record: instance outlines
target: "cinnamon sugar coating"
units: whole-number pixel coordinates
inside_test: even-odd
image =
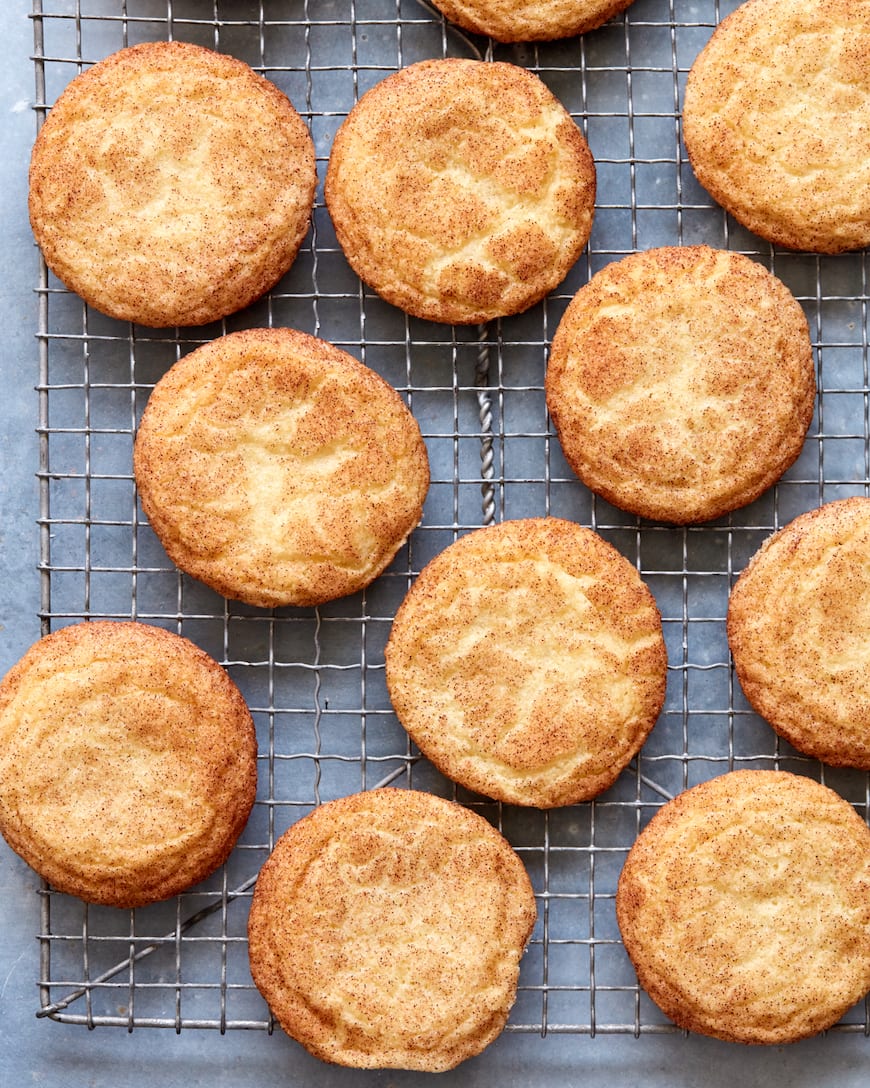
[[[642,745],[661,711],[666,687],[667,661],[660,616],[653,597],[630,562],[593,531],[559,518],[532,518],[506,522],[464,535],[425,566],[397,612],[386,649],[386,686],[399,719],[421,751],[446,775],[469,789],[508,803],[547,808],[589,799],[610,786]]]
[[[419,426],[397,391],[373,370],[327,342],[295,330],[271,328],[234,332],[200,347],[173,366],[155,386],[143,415],[134,446],[134,472],[143,508],[173,563],[220,593],[260,607],[318,604],[362,589],[386,568],[421,518],[429,481],[429,462]]]
[[[412,790],[378,789],[323,804],[292,826],[277,843],[258,878],[249,917],[249,945],[252,976],[284,1030],[321,1060],[359,1068],[402,1068],[434,1072],[446,1070],[479,1053],[501,1033],[515,998],[520,960],[536,918],[535,898],[522,862],[504,838],[483,817],[449,800]]]
[[[335,136],[326,177],[325,196],[341,247],[355,272],[387,301],[422,319],[470,325],[522,311],[540,300],[564,279],[586,244],[591,230],[595,193],[595,168],[586,140],[568,113],[537,76],[515,65],[452,58],[414,63],[373,86],[357,103]]]
[[[870,771],[870,565],[870,499],[858,496],[825,504],[798,517],[766,540],[741,573],[730,595],[727,622],[728,639],[737,675],[746,698],[780,735],[801,751],[831,765],[852,766]]]
[[[62,628],[38,641],[7,674],[0,685],[0,830],[11,847],[56,889],[95,903],[128,908],[171,897],[204,878],[226,860],[250,813],[256,790],[256,741],[252,719],[238,688],[218,663],[186,639],[165,630],[135,622],[92,621]]]
[[[203,325],[239,310],[269,290],[291,266],[308,228],[316,182],[314,147],[308,129],[284,93],[241,61],[186,42],[148,42],[116,52],[77,76],[58,98],[36,140],[31,159],[29,205],[33,231],[51,272],[95,308],[112,317],[156,327]]]
[[[775,1045],[792,1042],[829,1028],[870,989],[870,830],[852,806],[831,789],[805,777],[778,771],[743,770],[726,773],[680,794],[658,811],[631,848],[618,883],[616,910],[623,941],[645,991],[679,1027],[728,1041]]]
[[[704,246],[664,247],[636,253],[607,265],[574,295],[554,335],[546,377],[547,404],[566,459],[585,485],[615,505],[646,518],[684,524],[710,520],[750,503],[770,487],[799,456],[813,415],[816,385],[808,322],[801,307],[784,283],[747,256]]]
[[[870,6],[854,0],[748,0],[724,19],[693,64],[687,80],[682,117],[684,138],[694,173],[710,194],[744,226],[775,245],[828,254],[867,246],[870,237]]]

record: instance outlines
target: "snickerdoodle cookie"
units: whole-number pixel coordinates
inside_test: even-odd
[[[172,896],[204,878],[226,860],[251,811],[256,789],[256,742],[252,718],[237,687],[219,664],[188,640],[162,629],[135,622],[96,621],[64,627],[36,642],[0,683],[0,830],[11,847],[55,888],[94,903],[130,908]]]
[[[515,65],[452,58],[414,63],[373,86],[356,104],[336,134],[326,177],[325,198],[341,246],[353,270],[385,300],[420,318],[457,324],[477,323],[529,309],[564,279],[586,244],[591,230],[595,193],[595,168],[586,140],[566,110],[537,75]]]
[[[522,862],[501,834],[483,817],[449,800],[411,790],[378,789],[323,804],[283,834],[259,875],[248,920],[251,975],[284,1030],[319,1058],[347,1066],[443,1071],[480,1052],[501,1033],[515,998],[520,960],[536,919],[535,897]]]
[[[589,799],[609,787],[642,745],[660,713],[665,695],[667,663],[660,616],[652,595],[628,560],[594,531],[558,518],[529,518],[480,529],[458,539],[423,569],[397,612],[386,649],[386,679],[391,700],[401,723],[421,750],[445,775],[474,791],[509,803],[547,808]]]
[[[749,562],[733,588],[728,607],[727,632],[736,672],[747,699],[778,733],[798,749],[829,764],[870,769],[870,509],[870,498],[854,497],[832,502],[799,516],[767,540]]]
[[[682,117],[685,142],[695,175],[711,195],[744,226],[772,243],[791,248],[831,254],[866,246],[870,240],[870,5],[852,0],[748,0],[723,20],[693,64],[687,80]]]
[[[607,265],[575,294],[554,335],[546,378],[547,402],[566,460],[584,483],[617,507],[650,519],[686,524],[712,519],[752,502],[798,458],[813,414],[816,384],[808,323],[800,305],[782,281],[746,256],[702,246],[660,248],[637,253]]]
[[[371,369],[329,343],[294,329],[241,330],[205,344],[176,363],[156,384],[142,417],[134,448],[134,472],[143,509],[171,559],[181,569],[226,596],[262,607],[317,604],[361,590],[385,569],[420,520],[429,482],[429,462],[419,426],[396,390]]]
[[[201,325],[243,308],[272,287],[289,268],[308,229],[316,182],[314,147],[308,129],[284,93],[241,61],[189,43],[150,42],[120,50],[78,75],[59,96],[37,138],[31,159],[29,208],[33,230],[49,268],[68,287],[108,316],[156,327]]]
[[[854,809],[834,791],[810,779],[785,772],[744,770],[726,773],[682,793],[659,810],[631,848],[618,884],[616,911],[625,947],[649,996],[682,1028],[730,1041],[760,1044],[784,1044],[828,1029],[870,989],[870,830]]]
[[[449,20],[471,32],[489,36],[500,42],[514,42],[552,40],[574,36],[595,29],[628,7],[632,0],[432,0]]]

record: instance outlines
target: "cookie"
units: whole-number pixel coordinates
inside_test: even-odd
[[[682,116],[683,134],[691,165],[700,184],[742,225],[774,245],[830,254],[867,246],[870,238],[870,6],[850,0],[749,0],[724,19],[694,62],[687,79]]]
[[[536,919],[535,897],[523,865],[506,840],[484,818],[449,800],[411,790],[379,789],[323,804],[284,833],[259,874],[249,916],[249,948],[252,977],[284,1030],[320,1059],[347,1066],[443,1071],[480,1052],[501,1033],[515,998],[520,960]]]
[[[798,517],[764,542],[738,578],[728,602],[727,633],[735,670],[746,698],[777,732],[799,750],[826,763],[870,770],[870,643],[868,639],[870,608],[870,498],[854,497],[829,503]]]
[[[852,807],[831,789],[807,778],[781,771],[731,771],[681,794],[658,811],[631,848],[618,883],[616,912],[625,947],[649,996],[681,1028],[729,1041],[757,1044],[784,1044],[815,1034],[831,1026],[870,989],[870,830]]]
[[[682,524],[710,520],[750,503],[770,487],[799,456],[813,413],[816,384],[808,323],[800,305],[782,282],[747,256],[700,246],[659,248],[631,255],[604,267],[574,296],[554,334],[546,377],[546,401],[564,454],[571,468],[589,488],[617,507],[646,518]]]
[[[567,3],[563,0],[536,0],[532,3],[515,0],[433,0],[447,19],[470,32],[485,35],[503,43],[560,39],[585,33],[598,27],[627,8],[632,0],[575,0]]]
[[[7,674],[0,685],[0,830],[11,848],[56,889],[92,903],[128,908],[168,898],[202,880],[226,860],[250,813],[256,790],[256,740],[251,716],[237,687],[219,664],[185,638],[138,622],[93,621],[63,628],[40,639]]]
[[[337,132],[328,164],[324,194],[339,242],[352,269],[384,299],[415,317],[455,324],[479,323],[528,309],[564,279],[586,244],[591,230],[595,195],[595,167],[586,141],[566,110],[537,76],[515,65],[450,58],[417,62],[384,79],[361,97]]]
[[[36,140],[31,159],[29,205],[32,228],[50,271],[94,308],[112,317],[155,327],[203,325],[247,306],[274,285],[290,267],[308,228],[316,183],[314,146],[306,126],[282,91],[241,61],[194,45],[176,41],[145,43],[120,50],[77,76],[58,98]]]
[[[142,507],[170,558],[179,568],[222,594],[257,606],[314,605],[362,590],[385,569],[420,520],[429,482],[428,458],[418,424],[395,389],[369,368],[327,342],[292,329],[256,329],[233,333],[200,347],[174,365],[155,386],[142,417],[134,448],[134,472]]]
[[[385,652],[387,688],[398,718],[420,750],[445,775],[469,789],[506,803],[547,808],[587,800],[609,787],[640,748],[660,714],[665,694],[667,661],[659,610],[633,565],[593,531],[557,518],[533,518],[506,522],[466,534],[433,559],[420,574],[396,614]]]

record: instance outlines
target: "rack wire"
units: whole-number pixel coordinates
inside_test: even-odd
[[[513,61],[537,73],[564,103],[589,140],[598,170],[598,204],[589,248],[561,287],[529,312],[473,330],[410,319],[362,287],[342,257],[319,188],[311,231],[291,271],[264,300],[206,329],[154,331],[113,321],[88,308],[42,268],[38,286],[42,630],[86,619],[134,619],[167,627],[192,639],[226,667],[250,705],[258,730],[261,787],[249,825],[224,869],[173,901],[129,912],[87,905],[43,886],[38,1016],[94,1026],[272,1030],[273,1022],[247,971],[246,910],[257,871],[283,829],[324,800],[387,783],[434,791],[476,809],[498,826],[524,859],[537,895],[540,918],[522,967],[519,994],[507,1031],[530,1033],[643,1034],[675,1031],[641,991],[618,936],[613,901],[618,874],[637,833],[663,801],[695,783],[738,766],[792,769],[828,782],[870,819],[870,775],[823,767],[795,752],[749,709],[732,674],[725,634],[725,611],[732,581],[766,536],[802,511],[845,495],[869,493],[870,457],[866,255],[819,257],[774,250],[731,221],[696,184],[681,145],[679,112],[685,75],[727,7],[716,0],[636,0],[624,15],[580,39],[509,47],[460,33],[416,0],[33,0],[37,124],[71,78],[93,61],[134,42],[177,37],[239,56],[282,88],[312,128],[321,182],[335,130],[362,91],[416,59],[454,55]],[[136,425],[153,384],[173,362],[198,344],[235,328],[290,325],[330,340],[367,363],[400,390],[420,422],[431,460],[432,484],[422,523],[387,572],[364,593],[314,609],[258,610],[225,600],[175,570],[138,508],[130,463]],[[547,811],[506,807],[454,787],[420,757],[395,719],[384,684],[383,649],[395,610],[420,567],[461,533],[493,520],[547,514],[569,517],[597,530],[637,566],[661,608],[670,659],[666,706],[646,746],[613,788],[591,803]],[[576,480],[563,458],[546,413],[543,383],[548,343],[573,292],[603,265],[637,249],[698,242],[738,250],[760,261],[786,282],[808,312],[818,369],[818,408],[802,455],[783,480],[748,508],[708,524],[682,529],[641,521],[594,497]],[[870,1034],[870,1006],[865,1000],[831,1030]]]

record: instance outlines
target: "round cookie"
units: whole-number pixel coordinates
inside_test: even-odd
[[[531,885],[521,861],[504,838],[484,818],[449,800],[411,790],[379,789],[323,804],[290,828],[278,842],[258,877],[249,917],[249,948],[252,977],[284,1030],[320,1059],[348,1066],[443,1071],[480,1052],[501,1033],[515,998],[520,960],[535,923],[536,909]]]
[[[257,606],[314,605],[361,590],[382,573],[420,520],[429,482],[428,458],[419,427],[397,391],[367,366],[326,342],[292,329],[258,329],[232,333],[196,349],[173,366],[155,386],[142,417],[134,448],[134,473],[143,509],[174,564],[222,594]]]
[[[748,700],[779,734],[799,750],[826,763],[870,770],[870,601],[870,498],[854,497],[829,503],[798,517],[767,540],[749,562],[733,588],[728,607],[727,634],[737,676]]]
[[[807,778],[783,772],[746,770],[727,773],[682,793],[659,810],[631,848],[617,886],[616,913],[625,946],[648,996],[681,1028],[729,1041],[756,1044],[784,1044],[815,1034],[831,1026],[870,989],[870,830],[854,809],[831,789]]]
[[[77,76],[58,98],[36,140],[31,159],[29,205],[32,228],[49,269],[91,306],[112,317],[156,327],[203,325],[243,308],[272,287],[290,267],[308,228],[316,183],[314,147],[308,129],[283,92],[240,60],[178,41],[145,43],[120,50]]]
[[[564,279],[586,244],[591,230],[595,195],[595,167],[586,141],[566,110],[537,76],[515,65],[452,58],[415,63],[381,81],[361,97],[339,129],[331,152],[325,183],[325,198],[341,247],[353,270],[384,299],[416,317],[455,324],[479,323],[528,309]]]
[[[256,792],[256,740],[251,716],[235,684],[217,663],[188,640],[165,630],[135,622],[93,621],[63,628],[37,641],[0,683],[0,830],[11,848],[55,888],[90,902],[129,908],[168,898],[205,878],[226,860],[249,815]]]
[[[609,787],[640,748],[659,715],[665,696],[667,661],[659,611],[633,565],[593,531],[555,517],[507,521],[463,536],[425,566],[397,612],[386,648],[386,682],[397,717],[420,749],[444,774],[469,789],[511,804],[549,808],[589,799]]]
[[[850,0],[748,0],[723,20],[690,69],[684,97],[683,133],[691,164],[700,184],[743,225],[769,242],[794,249],[831,253],[864,247],[870,240],[870,6]]]
[[[575,295],[558,326],[552,344],[546,378],[546,400],[565,457],[580,479],[592,490],[620,508],[646,518],[684,524],[714,519],[754,500],[780,477],[800,454],[813,412],[816,385],[808,323],[801,307],[783,283],[757,263],[740,254],[700,246],[660,248],[633,254],[603,268]]]
[[[596,28],[627,8],[633,0],[434,0],[435,4],[448,19],[470,32],[488,36],[500,42],[516,42],[554,40],[578,35]]]

